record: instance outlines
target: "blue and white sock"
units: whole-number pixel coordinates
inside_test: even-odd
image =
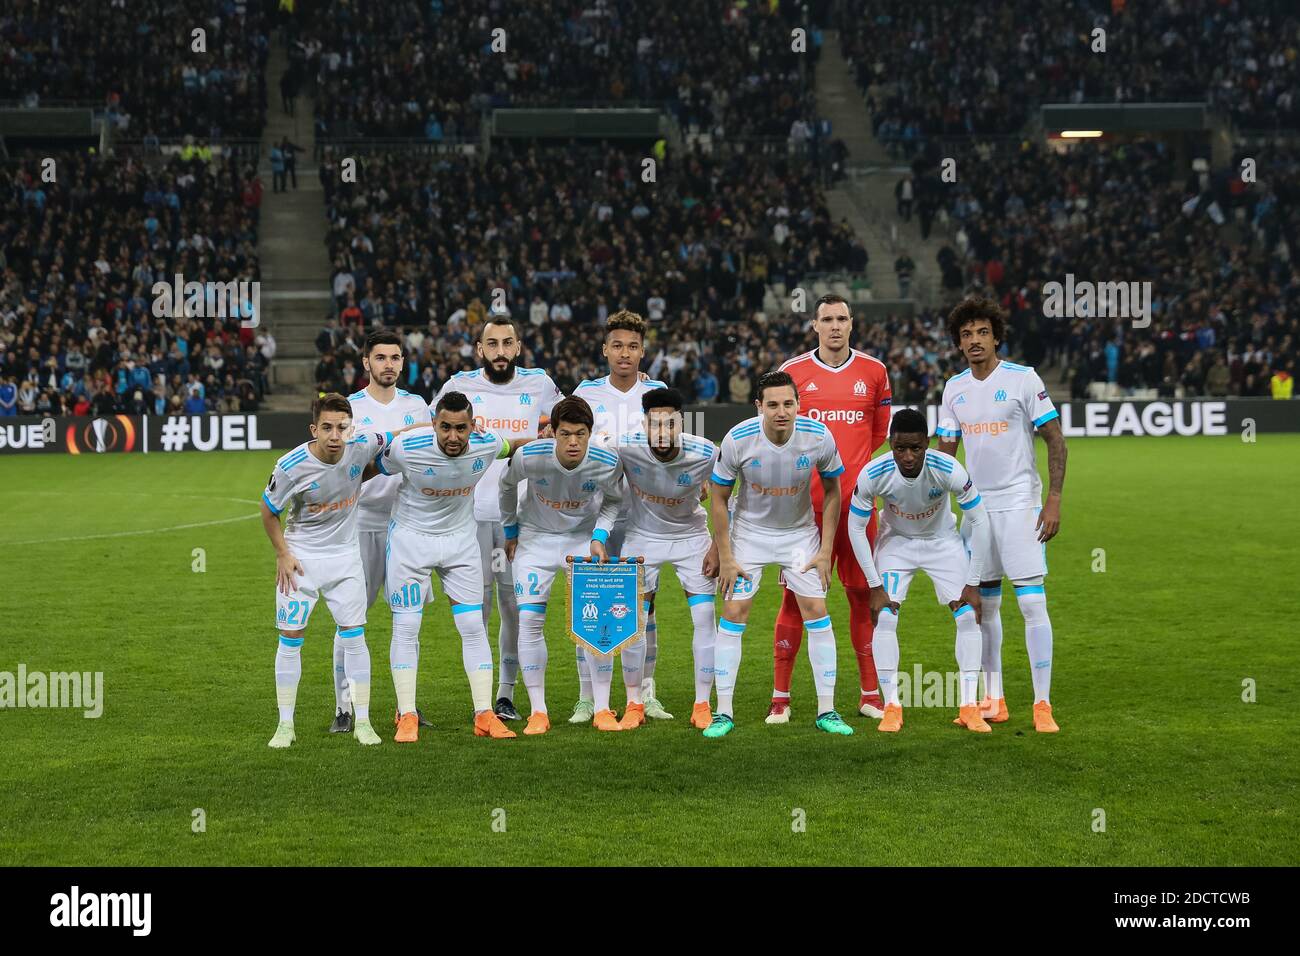
[[[365,641],[363,625],[336,631],[344,644],[344,655],[345,673],[352,699],[352,707],[357,721],[368,721],[371,674],[371,658]]]
[[[978,685],[979,673],[982,656],[982,638],[980,626],[976,621],[974,609],[969,605],[963,605],[953,612],[956,626],[955,654],[960,673],[960,706],[968,706],[978,703]]]
[[[1053,656],[1053,632],[1047,609],[1045,591],[1042,585],[1015,586],[1016,597],[1025,622],[1025,639],[1031,670],[1035,703],[1042,701],[1050,702],[1050,691]]]
[[[746,625],[722,618],[719,622],[715,648],[715,675],[717,694],[717,704],[716,713],[733,718],[733,697],[736,684],[738,668],[741,658],[741,641]]]
[[[888,606],[881,610],[873,631],[872,648],[880,691],[885,705],[899,705],[900,701],[897,675],[899,664],[900,652],[897,634],[898,624],[898,615]]]
[[[275,679],[280,720],[293,722],[297,690],[301,675],[301,653],[302,637],[290,638],[281,634],[278,641],[275,662]]]
[[[818,715],[834,710],[834,694],[837,672],[837,659],[835,641],[831,619],[827,615],[817,619],[804,622],[810,663],[812,667],[814,682],[818,703]]]
[[[491,652],[486,629],[482,619],[482,607],[478,604],[452,604],[453,622],[461,638],[463,665],[470,687],[475,714],[491,709],[492,703],[491,698],[493,671]]]
[[[715,595],[704,594],[687,597],[693,624],[692,652],[695,670],[695,701],[708,703],[714,682],[714,658],[717,639],[717,626],[715,616]]]

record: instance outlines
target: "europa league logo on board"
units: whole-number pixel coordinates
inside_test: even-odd
[[[134,450],[136,442],[136,426],[129,415],[116,416],[77,421],[68,425],[65,434],[66,449],[70,454],[117,452],[129,452]]]

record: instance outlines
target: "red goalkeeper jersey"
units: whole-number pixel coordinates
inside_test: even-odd
[[[798,392],[800,413],[823,423],[828,427],[835,441],[845,469],[841,476],[841,510],[847,510],[857,477],[876,449],[886,441],[891,417],[892,394],[887,369],[883,363],[861,351],[851,348],[849,359],[838,367],[829,366],[819,358],[815,350],[794,357],[780,367],[794,379]],[[821,482],[814,481],[811,486],[813,507],[819,512],[823,509]]]

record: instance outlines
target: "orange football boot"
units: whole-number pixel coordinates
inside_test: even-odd
[[[711,708],[709,702],[705,701],[703,702],[696,702],[693,707],[690,722],[692,726],[698,729],[704,729],[710,725],[712,718]]]
[[[991,733],[991,728],[981,715],[979,703],[960,707],[959,716],[955,722],[971,731],[981,733]]]
[[[544,734],[550,730],[550,722],[547,712],[543,711],[534,711],[530,716],[523,732],[526,735],[539,735]]]
[[[897,704],[887,704],[884,709],[884,715],[877,727],[877,730],[883,732],[897,732],[901,730],[903,723],[903,712],[901,706]]]
[[[979,705],[980,714],[988,723],[999,723],[1006,722],[1009,718],[1009,713],[1006,704],[1005,698],[992,699],[986,695]]]
[[[412,711],[401,715],[397,723],[397,730],[394,738],[395,742],[402,743],[416,742],[418,738],[418,718],[416,713]]]
[[[517,734],[508,728],[492,710],[485,710],[475,715],[474,724],[474,736],[502,739],[516,738]]]
[[[1040,733],[1059,733],[1059,727],[1053,718],[1051,705],[1046,701],[1038,701],[1033,708],[1033,718],[1036,731]]]
[[[645,706],[643,703],[629,703],[626,707],[623,717],[619,722],[619,729],[624,731],[636,729],[646,723]]]
[[[623,729],[619,723],[614,711],[607,709],[596,712],[593,721],[593,725],[597,730],[606,731],[618,731]]]

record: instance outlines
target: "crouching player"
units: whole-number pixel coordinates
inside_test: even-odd
[[[474,489],[496,459],[510,456],[510,443],[492,432],[473,432],[473,411],[469,399],[462,392],[444,392],[436,405],[432,431],[426,425],[395,440],[375,462],[381,474],[402,476],[390,522],[385,567],[385,583],[393,619],[390,664],[398,705],[396,742],[416,742],[418,735],[416,696],[420,628],[433,572],[437,573],[451,605],[452,618],[462,641],[462,657],[473,700],[475,736],[515,738],[492,708],[493,663],[482,613],[482,563],[473,511]]]
[[[952,456],[930,450],[926,417],[913,409],[902,409],[891,420],[889,443],[891,452],[868,463],[858,477],[849,510],[850,539],[871,590],[871,613],[875,617],[874,656],[885,707],[878,731],[898,732],[904,723],[897,682],[899,662],[898,615],[914,574],[923,570],[932,580],[938,600],[951,608],[956,624],[956,657],[960,673],[960,712],[956,722],[975,732],[988,733],[992,729],[981,715],[977,694],[981,652],[979,581],[989,546],[989,523],[977,491],[963,466]],[[955,495],[971,531],[970,558],[957,531],[947,495]],[[880,518],[881,531],[873,555],[866,533],[876,496],[886,503]]]
[[[364,638],[367,606],[365,580],[356,524],[357,504],[370,461],[388,447],[394,433],[376,432],[352,436],[352,410],[347,398],[332,392],[313,401],[311,439],[279,459],[272,472],[261,500],[262,524],[277,553],[277,624],[280,639],[274,664],[280,723],[268,746],[286,748],[295,741],[294,712],[301,673],[301,647],[307,623],[319,600],[324,599],[334,620],[343,649],[343,662],[355,719],[354,732],[359,744],[370,745],[381,743],[369,720],[370,656]],[[279,516],[287,511],[283,529]]]
[[[550,728],[545,693],[546,647],[543,628],[553,578],[565,567],[567,555],[588,555],[600,561],[609,560],[605,545],[621,507],[623,470],[616,453],[591,443],[593,413],[584,400],[570,397],[558,402],[552,409],[551,424],[555,437],[534,441],[512,458],[500,482],[500,502],[508,560],[512,562],[519,613],[519,660],[532,711],[524,731],[526,735],[545,734]],[[617,731],[622,729],[609,704],[613,659],[593,662],[594,725],[598,730]],[[631,663],[638,685],[627,688],[629,703],[640,703],[640,662]],[[644,654],[644,639],[622,650],[622,654]],[[527,480],[527,498],[519,502],[519,485]]]
[[[764,566],[770,563],[781,564],[786,585],[796,596],[806,631],[818,705],[817,728],[829,733],[851,736],[853,731],[834,710],[837,648],[825,599],[839,514],[839,476],[844,470],[832,436],[824,425],[798,414],[798,398],[793,380],[787,372],[768,372],[758,379],[756,405],[760,414],[734,427],[723,439],[711,479],[710,509],[720,562],[718,587],[724,600],[715,649],[716,713],[704,736],[721,738],[734,727],[732,704],[744,631]],[[812,481],[821,480],[824,496],[824,515],[820,533],[814,521],[809,488]],[[734,515],[728,514],[727,503],[738,478],[739,486]]]
[[[628,489],[627,528],[623,554],[645,557],[646,611],[652,608],[662,565],[672,565],[684,590],[693,625],[692,647],[695,670],[695,700],[691,717],[692,725],[703,730],[711,724],[710,695],[713,684],[713,663],[716,635],[714,582],[717,572],[717,548],[710,536],[702,500],[707,500],[707,486],[717,448],[708,439],[683,433],[682,398],[676,389],[660,388],[645,393],[641,399],[647,430],[620,435],[617,446]],[[645,722],[645,704],[628,704],[622,723],[625,730]],[[636,657],[624,661],[625,683],[641,682],[641,675],[626,673]]]

